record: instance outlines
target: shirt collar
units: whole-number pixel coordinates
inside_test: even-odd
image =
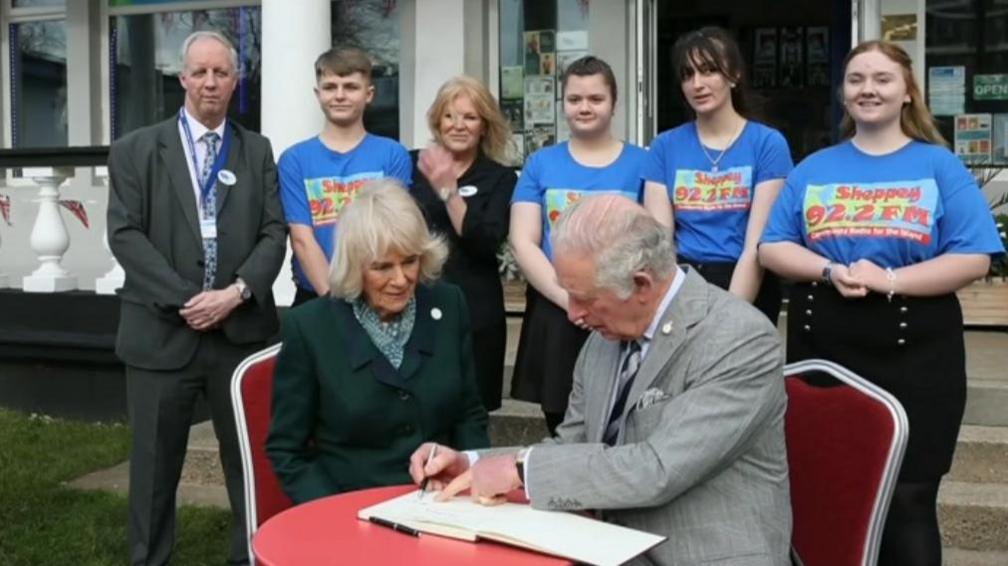
[[[192,137],[194,143],[198,142],[207,132],[211,130],[190,115],[189,115],[184,106],[183,106],[181,110],[185,117],[189,126]],[[217,133],[220,138],[223,139],[227,119],[225,118],[217,127],[212,130]]]
[[[676,266],[673,280],[661,301],[650,324],[645,331],[640,341],[646,343],[651,341],[666,310],[684,283],[686,278],[685,274],[680,267]]]

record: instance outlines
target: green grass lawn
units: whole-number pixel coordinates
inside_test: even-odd
[[[122,424],[92,424],[29,416],[0,408],[0,566],[122,565],[128,563],[126,539],[127,502],[124,497],[102,492],[84,492],[65,487],[63,483],[93,471],[114,465],[127,459],[130,431]],[[228,535],[228,513],[218,509],[182,507],[179,511],[174,565],[224,564],[226,556]]]

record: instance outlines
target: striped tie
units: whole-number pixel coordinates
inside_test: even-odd
[[[218,146],[221,137],[215,132],[209,131],[199,140],[204,143],[206,151],[199,177],[201,189],[206,186],[217,158]],[[204,254],[204,272],[203,289],[208,290],[212,288],[217,268],[217,238],[203,238]],[[202,210],[203,220],[216,222],[216,182],[209,189],[203,200]]]
[[[616,443],[623,421],[622,417],[624,412],[626,401],[641,363],[641,344],[635,340],[623,344],[624,357],[619,376],[617,394],[616,399],[612,408],[603,440],[607,445],[612,446]]]

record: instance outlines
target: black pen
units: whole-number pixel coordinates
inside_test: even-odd
[[[368,517],[369,522],[392,529],[392,530],[416,537],[420,537],[420,531],[404,525],[391,521],[375,516]]]

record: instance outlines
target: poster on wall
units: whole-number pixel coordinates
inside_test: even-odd
[[[887,41],[914,41],[917,37],[917,14],[888,14],[881,17],[881,24],[883,39]]]
[[[779,76],[779,87],[803,87],[803,43],[804,27],[782,27],[780,34],[780,53]]]
[[[527,94],[524,99],[525,109],[524,116],[524,120],[526,127],[537,125],[553,125],[555,121],[555,100],[551,92],[550,94]]]
[[[500,103],[501,110],[505,117],[510,123],[512,131],[520,131],[524,129],[524,103],[520,98],[516,100],[502,100]]]
[[[506,99],[519,99],[523,97],[524,75],[523,66],[503,66],[501,69],[501,98]]]
[[[993,114],[992,153],[992,160],[994,164],[1003,165],[1008,165],[1008,114],[1004,113]]]
[[[981,163],[990,162],[992,147],[992,114],[960,114],[955,117],[954,140],[955,154],[968,163]]]
[[[565,72],[569,64],[587,55],[587,51],[581,50],[576,50],[572,51],[557,51],[557,75],[562,76]]]
[[[754,88],[773,88],[776,84],[777,42],[777,28],[757,28],[754,34],[752,83]]]
[[[928,105],[933,115],[938,116],[953,116],[965,113],[965,66],[933,66],[928,69]]]
[[[571,31],[557,31],[556,36],[556,49],[558,52],[563,51],[583,51],[587,50],[589,46],[588,39],[588,32],[585,30],[575,30]]]
[[[553,126],[538,126],[526,130],[524,135],[525,139],[525,155],[527,156],[544,147],[549,145],[553,145],[556,141],[555,136],[555,131]]]
[[[805,33],[807,65],[806,84],[811,87],[830,87],[829,48],[829,28],[825,26],[806,27]]]

